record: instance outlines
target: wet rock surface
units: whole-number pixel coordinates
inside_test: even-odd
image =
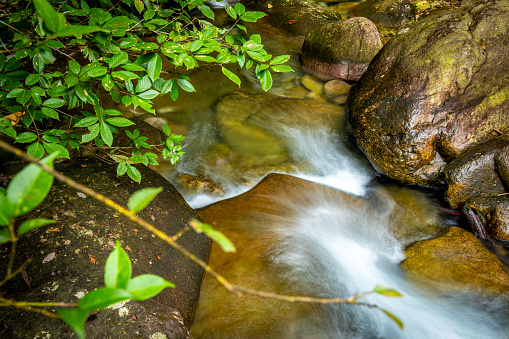
[[[509,7],[506,1],[482,2],[477,1],[463,2],[459,9],[433,14],[403,29],[384,46],[356,86],[350,92],[348,102],[350,120],[360,146],[378,171],[397,180],[427,185],[440,183],[445,165],[473,146],[492,139],[508,130],[509,94],[509,79],[498,75],[509,73],[509,51],[505,47],[509,42],[509,22],[505,19],[509,14]]]
[[[286,32],[294,36],[298,36],[303,38],[313,29],[330,22],[342,20],[340,14],[326,7],[300,0],[276,0],[266,1],[248,0],[243,2],[248,10],[255,10],[265,12],[268,17],[262,18],[273,26]]]
[[[367,68],[370,62],[382,47],[382,43],[377,29],[373,23],[368,19],[364,18],[353,18],[348,20],[329,23],[311,31],[306,37],[300,54],[303,70],[314,75],[323,80],[340,79],[357,81]]]
[[[165,307],[178,310],[185,324],[189,326],[193,317],[203,276],[203,270],[159,239],[124,218],[117,212],[87,196],[80,194],[56,180],[50,192],[42,204],[22,219],[43,217],[57,220],[54,224],[34,230],[21,237],[18,244],[15,268],[31,256],[34,260],[26,269],[26,279],[19,275],[2,287],[3,291],[13,300],[52,300],[66,302],[75,302],[86,292],[103,286],[104,266],[107,257],[114,248],[115,241],[119,240],[133,262],[133,276],[149,273],[158,275],[174,283],[177,288],[167,289],[153,299]],[[198,217],[172,185],[154,171],[141,166],[142,184],[137,184],[126,176],[117,177],[115,167],[91,159],[79,158],[70,163],[56,163],[55,169],[86,185],[126,207],[130,195],[144,187],[163,187],[164,191],[139,215],[167,234],[172,235],[178,232],[193,218]],[[207,260],[211,244],[206,236],[188,232],[179,239],[180,244],[203,260]],[[45,330],[46,318],[40,314],[25,325],[41,332]],[[0,268],[4,273],[10,247],[2,245]],[[4,327],[6,338],[14,331],[12,322],[8,328]],[[67,332],[54,333],[54,337],[61,337]]]
[[[402,266],[410,277],[414,278],[417,284],[425,288],[430,288],[430,283],[434,284],[431,288],[440,290],[440,292],[463,291],[497,294],[509,291],[509,277],[507,269],[499,259],[493,254],[471,233],[454,226],[447,229],[437,238],[418,242],[408,248],[405,252],[407,259],[402,262]]]
[[[483,218],[483,222],[488,232],[492,237],[505,240],[509,240],[509,195],[503,195],[499,196],[483,197],[476,196],[466,201],[465,205],[479,212],[479,213]]]
[[[408,18],[412,15],[413,11],[412,6],[409,1],[405,0],[367,0],[352,8],[348,13],[350,17],[364,17],[374,22],[377,26],[388,27],[398,27],[408,22]]]
[[[506,192],[503,182],[495,169],[495,156],[498,155],[501,149],[509,145],[509,137],[502,136],[475,147],[466,152],[446,166],[445,171],[445,178],[448,185],[446,195],[446,199],[454,209],[464,204],[466,200],[472,197],[480,197],[495,196]]]

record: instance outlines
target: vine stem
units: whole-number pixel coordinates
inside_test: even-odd
[[[254,296],[291,302],[300,302],[324,304],[339,303],[348,304],[352,304],[374,308],[380,308],[376,305],[356,301],[361,296],[372,293],[371,291],[353,295],[346,299],[340,298],[316,298],[310,297],[285,295],[255,290],[234,285],[213,269],[205,262],[197,257],[179,244],[174,239],[152,225],[103,195],[87,187],[56,171],[20,150],[3,141],[0,140],[0,148],[10,152],[29,162],[35,163],[47,172],[51,174],[58,180],[73,188],[90,196],[115,210],[164,241],[183,255],[200,266],[220,283],[225,288],[229,291],[240,297],[244,294]]]

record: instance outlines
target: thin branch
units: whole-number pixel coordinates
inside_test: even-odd
[[[333,303],[355,304],[372,308],[379,308],[375,305],[364,303],[358,303],[356,300],[361,296],[372,292],[366,292],[359,295],[355,294],[347,299],[339,298],[316,298],[297,296],[284,295],[268,292],[252,290],[231,284],[228,280],[211,268],[208,264],[186,249],[177,243],[174,239],[147,222],[103,195],[81,184],[41,163],[24,152],[0,140],[0,148],[15,154],[23,159],[36,164],[46,171],[50,173],[58,180],[73,188],[90,196],[122,214],[132,221],[158,237],[167,243],[187,258],[196,263],[217,280],[224,288],[238,296],[242,296],[244,294],[266,298],[295,302],[307,302],[324,304]]]
[[[29,263],[33,261],[33,259],[29,258],[14,272],[11,274],[7,274],[5,278],[0,282],[0,287],[6,283],[9,280],[21,272]]]

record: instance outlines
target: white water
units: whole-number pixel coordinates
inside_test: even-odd
[[[310,164],[311,170],[307,173],[290,173],[293,175],[363,197],[370,202],[366,207],[353,209],[319,191],[307,200],[314,203],[301,205],[291,200],[287,202],[292,218],[271,216],[270,231],[277,233],[278,243],[268,245],[273,266],[283,268],[281,276],[273,278],[295,286],[315,286],[312,295],[327,297],[348,296],[354,293],[371,290],[377,285],[391,287],[403,294],[404,298],[390,298],[372,294],[361,301],[376,304],[397,316],[406,328],[402,331],[382,312],[368,308],[339,305],[330,306],[324,315],[318,333],[313,333],[313,338],[439,338],[447,339],[480,338],[509,338],[509,325],[504,321],[503,302],[494,300],[487,301],[477,296],[464,294],[435,296],[421,290],[405,280],[399,264],[404,258],[403,245],[393,237],[390,231],[395,213],[407,213],[381,189],[366,188],[373,177],[373,172],[366,163],[348,151],[338,136],[323,130],[309,131],[293,128],[281,128],[291,147],[292,157]],[[195,206],[202,206],[218,199],[200,194],[189,202]],[[231,196],[249,189],[231,186],[227,195]],[[217,338],[224,337],[216,332],[212,337]],[[286,338],[291,338],[295,335],[290,332]],[[296,324],[306,319],[296,319]]]

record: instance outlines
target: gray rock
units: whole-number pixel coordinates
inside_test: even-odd
[[[76,191],[56,181],[43,203],[21,219],[34,218],[47,218],[57,220],[54,224],[34,230],[22,236],[18,243],[15,268],[29,258],[35,259],[26,269],[26,282],[20,274],[1,288],[9,297],[16,300],[76,302],[84,293],[103,286],[104,266],[107,257],[114,248],[115,240],[119,241],[132,260],[133,276],[150,273],[158,275],[174,283],[177,288],[167,289],[153,298],[171,313],[176,309],[181,314],[185,325],[190,326],[198,302],[200,287],[204,272],[199,266],[185,258],[178,252],[162,241],[108,207],[87,196],[78,195]],[[190,208],[173,186],[155,172],[143,166],[138,167],[143,177],[141,185],[134,182],[126,176],[117,177],[115,167],[91,159],[77,158],[73,162],[56,164],[55,169],[101,193],[122,205],[126,206],[129,198],[134,192],[145,187],[163,187],[164,191],[138,215],[169,235],[177,233],[193,218],[198,218],[197,214]],[[211,243],[204,235],[188,232],[179,239],[178,243],[204,261],[208,259]],[[17,316],[17,325],[21,322],[36,332],[47,331],[48,320],[42,315],[37,314],[27,318]],[[0,251],[0,271],[5,272],[10,246],[1,246]],[[0,337],[11,338],[8,334],[16,330],[4,323],[0,328]],[[69,327],[60,326],[61,332],[52,332],[53,337],[65,337]],[[102,317],[104,326],[109,326],[107,321]],[[143,313],[148,317],[151,311]],[[96,320],[95,328],[101,321]],[[152,328],[142,330],[150,332]]]
[[[374,22],[377,26],[390,27],[398,27],[408,22],[408,17],[413,14],[413,10],[412,6],[408,0],[367,0],[354,7],[349,13],[349,17],[365,17]]]

